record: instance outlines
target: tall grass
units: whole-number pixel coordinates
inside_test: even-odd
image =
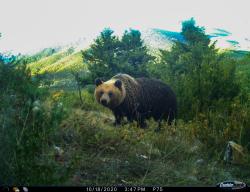
[[[61,170],[61,166],[57,165],[51,156],[52,154],[47,152],[53,145],[54,136],[60,122],[64,116],[63,107],[56,102],[52,102],[49,109],[43,104],[48,93],[46,89],[39,88],[39,82],[35,81],[31,78],[30,71],[26,69],[25,65],[14,66],[9,64],[0,63],[1,87],[0,101],[1,99],[0,122],[1,126],[0,133],[0,157],[1,163],[0,168],[1,172],[0,177],[1,184],[16,185],[21,185],[53,183],[59,183],[63,177],[58,176],[57,172]]]
[[[240,165],[227,165],[223,163],[224,150],[228,141],[232,140],[249,149],[250,127],[250,117],[249,94],[242,93],[230,101],[218,100],[215,106],[201,112],[195,113],[194,118],[190,120],[177,119],[175,125],[169,126],[164,123],[160,133],[153,132],[157,125],[151,118],[148,122],[148,129],[139,129],[134,121],[114,128],[113,124],[114,118],[111,111],[97,104],[93,96],[93,90],[82,90],[83,104],[81,104],[77,91],[58,89],[49,90],[45,86],[41,86],[40,78],[34,77],[25,65],[13,66],[0,63],[0,102],[0,184],[13,185],[148,185],[181,186],[213,186],[219,182],[229,179],[240,180],[249,183],[249,168],[250,162],[249,153],[245,151],[247,161]],[[194,110],[196,106],[191,104]]]

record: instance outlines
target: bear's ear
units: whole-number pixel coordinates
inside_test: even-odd
[[[120,80],[116,80],[114,84],[117,88],[121,89],[122,83],[122,81]]]
[[[102,84],[103,82],[100,78],[96,78],[98,79],[95,79],[95,83],[97,87],[98,86]]]

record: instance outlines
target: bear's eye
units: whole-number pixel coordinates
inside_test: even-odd
[[[104,92],[102,91],[98,92],[101,94],[99,95],[103,95]]]
[[[114,94],[111,92],[107,93],[109,94],[109,98],[110,97]]]

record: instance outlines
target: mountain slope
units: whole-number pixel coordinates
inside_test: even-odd
[[[72,74],[72,72],[78,72],[86,70],[86,65],[83,64],[82,59],[81,52],[77,52],[70,54],[66,51],[62,51],[60,52],[44,58],[36,62],[31,62],[33,63],[28,64],[28,66],[31,70],[32,74],[35,74],[46,75],[46,79],[50,80],[52,83],[51,87],[56,88],[67,88],[71,89],[76,87],[76,83]]]
[[[41,73],[42,70],[46,67],[60,60],[66,56],[64,52],[61,52],[54,54],[50,56],[43,58],[37,61],[33,62],[29,64],[28,65],[28,66],[31,70],[33,74],[36,73]]]
[[[75,44],[74,50],[78,50],[76,51],[70,52],[66,49],[60,51],[36,61],[29,64],[28,65],[32,72],[32,74],[47,74],[47,78],[54,82],[53,85],[55,87],[60,87],[65,86],[70,87],[75,86],[74,78],[71,72],[74,71],[85,71],[87,66],[83,64],[81,52],[79,50],[84,49],[79,44]],[[141,30],[142,38],[149,49],[151,54],[157,55],[159,53],[158,49],[170,49],[172,45],[175,41],[184,41],[183,36],[178,32],[169,31],[160,29],[150,29],[142,31]],[[212,41],[220,39],[222,42],[222,40],[236,46],[241,46],[236,41],[227,39],[230,37],[231,33],[221,29],[217,29],[208,35]],[[236,49],[226,49],[230,55],[237,59],[245,56],[249,52]]]
[[[47,72],[56,73],[58,72],[75,71],[78,69],[84,68],[84,66],[82,62],[82,57],[80,52],[78,52],[71,55],[67,55],[62,57],[58,60],[54,62],[49,65],[44,66],[40,71],[42,73]],[[63,55],[65,55],[65,53],[60,53]]]
[[[153,49],[155,49],[162,48],[160,49],[170,48],[174,41],[184,41],[184,39],[180,32],[177,32],[160,29],[148,29],[143,31],[142,32],[142,37],[144,40],[146,45],[147,45]],[[221,49],[238,50],[246,50],[244,51],[250,50],[250,42],[248,38],[242,38],[244,39],[235,36],[231,33],[223,29],[217,29],[210,29],[206,30],[206,32],[212,41],[217,41],[216,46]]]

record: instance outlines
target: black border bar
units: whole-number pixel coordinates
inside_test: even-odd
[[[147,192],[151,191],[155,192],[176,191],[184,191],[182,192],[191,191],[210,191],[208,192],[215,191],[246,191],[250,192],[250,188],[248,187],[241,189],[222,188],[218,187],[166,187],[154,186],[150,187],[138,186],[81,186],[77,187],[67,186],[0,186],[0,192],[55,192],[59,191],[66,192],[97,192],[114,192],[118,191],[129,192]]]

